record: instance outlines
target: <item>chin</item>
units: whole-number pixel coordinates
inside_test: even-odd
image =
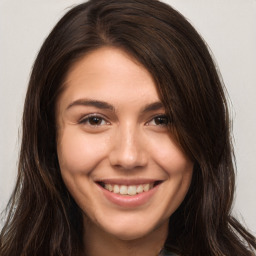
[[[128,241],[136,240],[144,237],[150,234],[151,232],[151,230],[138,230],[138,228],[132,227],[129,228],[125,230],[117,230],[107,231],[113,234],[112,235],[121,240]]]
[[[106,231],[104,232],[111,234],[115,237],[121,240],[128,241],[136,240],[145,237],[150,236],[150,234],[157,230],[165,227],[168,226],[168,220],[165,222],[158,223],[154,221],[151,219],[145,222],[145,218],[140,220],[141,219],[137,217],[137,218],[133,217],[135,218],[130,218],[129,221],[125,218],[111,222],[114,225],[108,226],[110,225],[106,225],[103,229]]]

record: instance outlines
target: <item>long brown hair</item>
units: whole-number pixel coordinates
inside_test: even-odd
[[[192,182],[186,198],[174,214],[170,217],[169,232],[165,245],[166,248],[181,255],[200,256],[211,256],[232,255],[247,256],[255,254],[256,240],[236,219],[231,216],[235,179],[229,119],[224,89],[211,56],[205,44],[196,31],[182,15],[167,5],[155,0],[91,0],[72,9],[59,21],[45,41],[34,64],[24,106],[22,138],[17,183],[8,206],[9,212],[6,223],[0,234],[0,256],[24,255],[29,256],[40,255],[61,256],[80,255],[87,249],[83,247],[81,238],[83,233],[81,215],[81,211],[65,187],[60,174],[56,150],[55,101],[62,89],[62,84],[69,69],[74,63],[87,53],[103,46],[120,47],[147,68],[154,78],[160,97],[173,124],[170,130],[176,137],[182,148],[195,162]]]

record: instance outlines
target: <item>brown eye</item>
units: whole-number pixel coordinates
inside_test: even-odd
[[[96,117],[89,117],[88,119],[88,123],[91,125],[96,126],[101,125],[101,124],[103,120],[102,118]]]
[[[100,126],[108,124],[108,122],[103,118],[99,116],[94,116],[95,115],[91,116],[88,116],[83,119],[78,123],[91,126]]]
[[[164,126],[168,125],[169,122],[167,117],[165,116],[161,116],[154,118],[155,122],[156,125],[160,125],[163,126],[164,124]]]
[[[147,125],[158,126],[167,126],[169,124],[169,120],[167,116],[165,115],[160,115],[155,117],[147,123]]]

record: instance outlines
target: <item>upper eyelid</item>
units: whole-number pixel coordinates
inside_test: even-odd
[[[164,117],[168,118],[168,116],[164,113],[157,113],[159,114],[155,114],[151,116],[147,122],[148,122],[154,119],[155,118],[160,117]]]
[[[152,121],[154,121],[152,120],[158,117],[164,117],[168,119],[168,122],[170,122],[170,120],[166,114],[164,113],[160,114],[158,114],[151,116],[151,118],[145,123],[146,125]]]
[[[78,123],[80,123],[87,119],[91,117],[98,117],[104,119],[107,123],[111,123],[110,122],[107,117],[101,114],[97,113],[93,113],[84,115],[80,118],[79,117]]]

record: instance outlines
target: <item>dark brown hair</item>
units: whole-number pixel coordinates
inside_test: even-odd
[[[169,6],[156,0],[91,0],[72,9],[60,20],[45,41],[34,64],[25,101],[23,120],[23,131],[17,183],[9,204],[9,215],[0,236],[0,256],[13,256],[17,255],[30,256],[38,255],[61,256],[81,255],[84,249],[82,243],[81,212],[65,187],[60,174],[56,150],[55,103],[60,92],[65,76],[72,65],[88,52],[103,46],[118,47],[132,56],[146,68],[152,75],[167,113],[173,122],[170,132],[174,133],[182,148],[195,162],[192,182],[186,198],[174,214],[170,217],[169,232],[165,247],[181,255],[200,256],[232,256],[236,255],[243,256],[255,255],[256,244],[255,239],[236,219],[231,216],[235,179],[228,112],[223,86],[211,56],[205,44],[196,31],[184,17]]]

